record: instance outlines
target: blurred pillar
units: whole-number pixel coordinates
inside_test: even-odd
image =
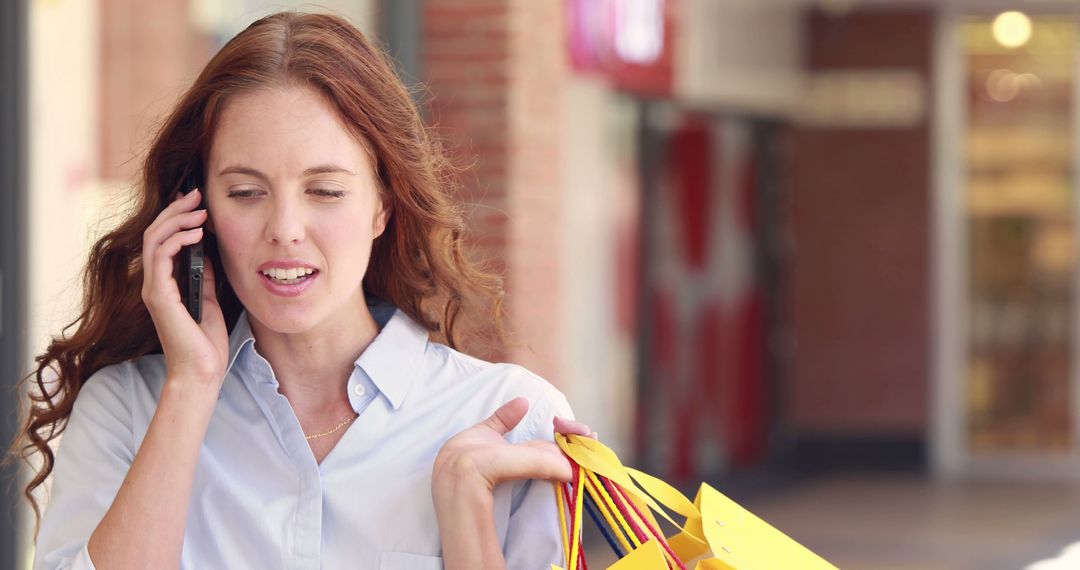
[[[195,78],[191,73],[208,60],[209,38],[194,34],[189,16],[189,0],[157,0],[151,3],[137,0],[102,0],[100,8],[100,73],[99,126],[100,150],[99,159],[100,177],[105,180],[133,180],[150,134],[147,130],[174,102],[182,86]]]
[[[411,87],[422,76],[421,53],[422,8],[420,0],[381,0],[377,6],[379,25],[379,36],[384,41],[389,52],[393,57],[398,67],[398,71],[404,82]],[[413,92],[413,97],[418,98],[422,93]],[[421,112],[425,110],[421,104]],[[419,99],[418,104],[423,102]]]
[[[562,374],[559,336],[560,294],[559,188],[561,167],[559,158],[560,92],[566,79],[562,3],[519,0],[431,0],[423,4],[423,62],[425,82],[436,96],[430,105],[430,120],[449,140],[460,164],[472,166],[464,176],[463,199],[467,204],[476,255],[491,262],[506,278],[508,311],[515,341],[504,355],[486,355],[518,363],[558,385]]]

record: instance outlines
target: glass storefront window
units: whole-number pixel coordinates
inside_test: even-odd
[[[1076,240],[1077,232],[1073,174],[1077,23],[1045,17],[1033,19],[1029,40],[1019,46],[995,33],[992,19],[968,20],[963,27],[968,108],[965,142],[967,151],[965,209],[968,232],[968,359],[966,369],[966,444],[973,456],[1002,453],[1066,454],[1074,447],[1070,404],[1075,302]]]

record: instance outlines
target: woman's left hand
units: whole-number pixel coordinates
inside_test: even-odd
[[[518,444],[510,444],[504,437],[526,416],[530,403],[523,397],[518,397],[506,403],[485,420],[457,434],[444,443],[436,459],[433,471],[433,488],[437,490],[441,486],[457,488],[461,485],[479,485],[490,491],[500,482],[523,479],[550,479],[569,482],[573,476],[570,464],[556,444],[545,440],[534,440]],[[556,416],[553,427],[557,433],[595,436],[585,424]]]
[[[500,482],[522,479],[553,479],[568,482],[572,476],[571,465],[554,442],[543,440],[535,440],[513,445],[504,438],[525,416],[529,407],[528,399],[518,397],[506,403],[487,419],[457,434],[444,443],[435,460],[432,477],[432,495],[440,531],[444,565],[448,570],[482,568],[505,569],[505,562],[493,518],[493,489]],[[562,418],[554,418],[553,429],[559,433],[595,436],[586,425]]]

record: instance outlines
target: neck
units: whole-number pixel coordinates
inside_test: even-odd
[[[347,313],[341,313],[307,331],[291,333],[274,331],[248,314],[253,334],[256,340],[256,349],[270,364],[279,383],[279,391],[287,397],[298,413],[325,413],[337,408],[350,409],[346,385],[358,358],[374,339],[380,329],[362,299],[357,309],[350,307]]]

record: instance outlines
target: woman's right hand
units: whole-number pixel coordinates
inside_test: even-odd
[[[154,323],[163,350],[170,382],[189,382],[219,390],[224,377],[228,351],[228,332],[215,292],[216,277],[211,262],[205,264],[202,292],[202,323],[196,323],[183,303],[178,285],[174,276],[174,260],[183,246],[195,244],[204,237],[202,228],[208,214],[206,209],[195,210],[199,203],[201,191],[197,189],[177,198],[162,211],[144,233],[142,262],[143,276],[142,298]]]

